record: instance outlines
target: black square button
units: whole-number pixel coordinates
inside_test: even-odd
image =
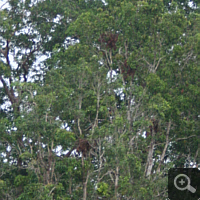
[[[168,198],[171,200],[200,200],[200,170],[199,170],[196,168],[170,168],[168,174]]]

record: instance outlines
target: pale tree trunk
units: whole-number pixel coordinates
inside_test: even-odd
[[[69,193],[71,196],[72,192],[72,178],[70,176],[69,185]]]
[[[131,104],[132,98],[132,85],[133,87],[132,83],[132,79],[130,82],[130,88],[131,88],[128,99],[128,106],[127,115],[127,119],[129,122],[129,131],[132,132],[133,132],[132,128],[133,122],[133,115],[132,117],[133,114],[131,110],[132,106]]]
[[[196,159],[198,155],[199,150],[199,146],[196,152],[195,159],[194,158],[196,165],[197,170],[199,167],[199,165],[197,159]]]
[[[87,198],[87,185],[89,177],[89,170],[87,170],[87,174],[85,178],[85,171],[84,162],[84,158],[82,154],[82,163],[83,177],[83,200],[86,200]]]
[[[78,99],[78,107],[79,111],[81,111],[82,105],[82,97],[83,99],[82,95],[81,93]],[[78,116],[77,123],[80,136],[82,135],[82,132],[80,124],[80,116]],[[79,89],[82,89],[82,77],[79,81]]]
[[[145,169],[145,176],[147,177],[151,175],[151,173],[153,166],[153,157],[155,142],[155,137],[154,139],[155,135],[155,132],[153,128],[152,129],[152,136],[150,145],[148,154],[147,159],[147,161]]]
[[[87,198],[87,185],[89,177],[89,171],[87,171],[87,174],[85,182],[83,184],[83,200],[86,200]]]
[[[161,164],[163,163],[166,151],[169,144],[169,134],[171,126],[171,121],[169,121],[166,135],[166,141],[165,146],[162,153],[159,164],[156,171],[158,174],[160,172]]]
[[[82,131],[80,125],[80,116],[78,116],[78,120],[77,123],[78,121],[78,126],[79,134],[82,135]],[[81,110],[82,102],[82,97],[80,97],[79,100],[79,110]]]
[[[118,189],[119,175],[119,166],[116,167],[115,178],[115,199],[117,200],[118,198]]]
[[[100,97],[101,99],[100,95],[100,91],[101,85],[100,79],[97,75],[97,87],[96,91],[94,87],[94,90],[96,93],[97,104],[96,105],[96,115],[94,123],[92,126],[92,136],[94,132],[94,130],[97,126],[98,128],[98,121],[99,115],[100,101]]]
[[[131,120],[131,97],[129,97],[128,102],[128,106],[127,115],[127,119],[129,122],[130,124]]]

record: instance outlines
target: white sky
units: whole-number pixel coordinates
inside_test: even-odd
[[[0,0],[0,10],[3,9],[8,8],[8,3],[5,3],[8,1],[4,0]]]

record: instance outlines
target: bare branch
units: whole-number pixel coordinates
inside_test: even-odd
[[[191,135],[191,136],[182,138],[178,138],[174,141],[186,140],[193,137],[197,137],[197,135]]]
[[[152,67],[152,63],[151,65],[143,56],[142,60],[143,60],[151,67]]]
[[[3,8],[3,6],[6,6],[4,5],[10,2],[6,1],[0,8],[1,11]]]
[[[155,73],[160,63],[160,61],[166,56],[162,56],[164,57],[159,58],[158,62],[154,70],[154,74]]]

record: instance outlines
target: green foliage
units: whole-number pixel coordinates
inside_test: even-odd
[[[137,200],[160,199],[166,199],[167,180],[164,175],[170,167],[181,167],[188,166],[190,162],[199,163],[199,139],[200,75],[199,58],[200,40],[199,29],[200,21],[198,1],[193,1],[193,6],[186,1],[149,0],[145,1],[115,0],[107,0],[105,4],[100,0],[87,0],[62,1],[50,0],[35,2],[27,1],[9,0],[9,9],[1,9],[0,14],[0,80],[1,84],[0,97],[0,104],[5,105],[0,108],[0,198],[5,199],[43,199],[47,200],[60,199],[83,199],[133,199]],[[170,160],[160,160],[162,154],[167,156]],[[151,172],[147,177],[148,166]]]
[[[101,183],[98,183],[97,187],[97,191],[99,195],[105,197],[109,197],[109,185],[108,184],[104,182],[99,182]]]

